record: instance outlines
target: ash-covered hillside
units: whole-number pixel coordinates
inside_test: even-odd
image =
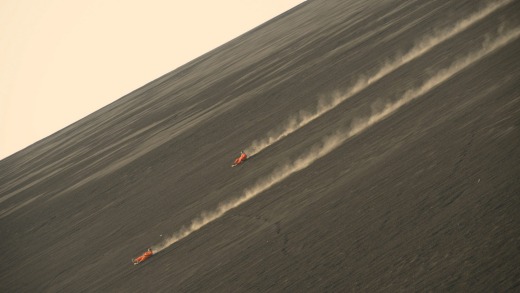
[[[520,2],[503,0],[425,1],[312,0],[306,2],[247,33],[140,88],[104,108],[0,162],[0,249],[5,253],[0,268],[0,292],[287,292],[462,291],[467,292],[514,291],[520,284],[519,228],[520,190]],[[156,255],[135,267],[130,260],[151,246]],[[243,149],[251,158],[235,168],[229,167]]]

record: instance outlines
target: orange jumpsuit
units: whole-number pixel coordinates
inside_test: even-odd
[[[247,155],[245,153],[241,153],[240,157],[236,159],[235,158],[234,164],[237,165],[242,163],[247,159]]]
[[[134,263],[138,263],[142,262],[147,259],[151,257],[153,254],[153,252],[151,251],[147,251],[142,255],[140,256],[135,259],[134,258]]]

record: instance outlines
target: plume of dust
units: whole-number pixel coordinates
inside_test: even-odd
[[[195,218],[189,226],[184,227],[161,243],[152,248],[156,253],[180,240],[220,217],[225,213],[233,208],[237,207],[278,183],[294,173],[306,168],[318,159],[330,153],[348,139],[362,132],[368,128],[396,112],[402,106],[419,97],[493,51],[507,44],[520,36],[520,29],[516,28],[492,41],[486,41],[480,49],[455,62],[447,68],[440,71],[417,88],[405,92],[401,98],[394,102],[386,104],[374,113],[367,117],[353,121],[350,128],[338,131],[334,134],[327,137],[320,143],[315,145],[306,153],[293,162],[276,169],[268,176],[260,180],[250,188],[246,189],[241,196],[220,204],[215,210],[201,213],[199,217]]]
[[[480,11],[458,22],[450,28],[437,31],[430,36],[425,37],[415,44],[406,54],[395,57],[385,62],[383,66],[373,75],[368,77],[363,76],[358,79],[352,87],[343,94],[334,94],[331,100],[327,101],[323,98],[319,99],[316,106],[312,112],[301,111],[291,117],[279,128],[269,131],[265,137],[261,139],[253,141],[250,146],[245,149],[246,153],[251,156],[260,152],[264,149],[288,135],[294,132],[337,106],[341,103],[358,93],[400,67],[425,53],[437,45],[463,31],[473,24],[487,16],[499,8],[504,6],[513,0],[504,0],[492,3]]]

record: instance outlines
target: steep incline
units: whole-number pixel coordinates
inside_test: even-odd
[[[508,291],[520,286],[519,226],[520,122],[520,1],[341,1],[311,0],[158,79],[55,134],[0,162],[0,248],[6,254],[0,266],[0,292],[108,291],[112,292],[349,291]],[[163,250],[140,266],[132,266],[129,260],[149,246]],[[250,146],[257,154],[240,168],[228,168],[234,156]],[[277,135],[289,124],[291,131],[259,148],[257,142]],[[311,120],[298,124],[304,118],[319,112]]]

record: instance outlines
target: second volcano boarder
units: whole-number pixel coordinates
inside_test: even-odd
[[[146,260],[152,256],[153,256],[153,253],[151,248],[147,248],[149,249],[140,256],[134,259],[132,259],[132,263],[135,265],[136,265]]]

